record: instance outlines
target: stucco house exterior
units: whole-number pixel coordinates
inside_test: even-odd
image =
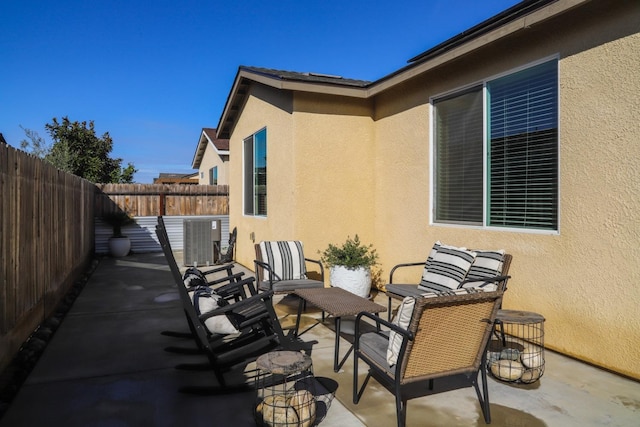
[[[198,170],[198,184],[203,185],[228,185],[229,179],[228,169],[229,157],[229,139],[216,137],[216,128],[203,128],[201,132],[192,163],[192,168]]]
[[[411,59],[406,66],[376,81],[369,82],[311,73],[299,73],[240,66],[218,125],[217,138],[229,138],[230,224],[238,229],[237,261],[252,267],[254,241],[302,239],[308,257],[355,234],[378,249],[385,277],[396,263],[425,260],[434,241],[480,249],[504,249],[513,256],[504,308],[534,311],[545,316],[545,345],[553,350],[636,379],[640,379],[640,161],[640,2],[619,0],[528,0]],[[396,282],[418,283],[421,273],[420,269],[394,277]]]

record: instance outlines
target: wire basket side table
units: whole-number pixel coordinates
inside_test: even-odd
[[[544,349],[544,317],[537,313],[515,310],[499,310],[497,315],[493,338],[488,345],[487,358],[488,368],[494,377],[503,381],[529,384],[537,381],[542,377],[545,368]]]
[[[256,384],[257,390],[257,400],[254,414],[258,426],[281,427],[308,427],[313,425],[316,419],[316,397],[315,382],[311,358],[303,353],[291,351],[275,351],[260,356],[256,362],[258,373]]]

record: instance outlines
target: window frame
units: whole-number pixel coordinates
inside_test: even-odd
[[[218,166],[215,166],[211,168],[209,170],[209,185],[218,185]]]
[[[243,215],[246,216],[266,218],[268,213],[268,205],[267,200],[268,194],[267,190],[268,186],[267,145],[267,128],[264,127],[247,137],[243,139],[242,151],[243,155],[242,159],[243,177]],[[258,190],[259,184],[256,183],[257,175],[255,163],[256,151],[256,141],[264,145],[264,170],[263,201],[259,202],[260,194]],[[251,157],[248,156],[248,145],[251,144]],[[264,205],[264,212],[260,212],[260,205]],[[263,142],[259,141],[258,138],[264,138]]]
[[[430,97],[429,108],[429,148],[430,156],[429,160],[430,176],[429,209],[429,225],[438,226],[471,229],[541,234],[560,235],[561,194],[560,171],[561,164],[560,151],[561,128],[560,119],[560,72],[559,55],[556,54],[473,82]],[[556,142],[556,182],[557,190],[555,229],[532,228],[489,225],[489,215],[488,211],[490,206],[489,171],[490,133],[488,95],[488,83],[552,61],[556,61],[557,76],[556,87],[557,91],[556,110],[557,137]],[[483,108],[483,128],[482,135],[483,141],[482,160],[483,170],[482,174],[483,178],[482,189],[483,193],[482,214],[482,224],[436,221],[437,170],[436,145],[436,108],[435,104],[439,101],[458,96],[470,91],[481,85]]]

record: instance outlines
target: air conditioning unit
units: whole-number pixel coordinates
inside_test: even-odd
[[[214,263],[219,256],[219,252],[221,237],[221,221],[216,219],[188,219],[184,221],[183,250],[184,266],[210,265]]]

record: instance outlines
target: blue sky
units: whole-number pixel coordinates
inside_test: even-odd
[[[135,177],[135,182],[150,183],[161,172],[192,172],[191,163],[202,127],[216,127],[239,65],[246,65],[294,71],[333,74],[355,79],[376,80],[405,66],[408,59],[516,4],[518,0],[417,0],[390,2],[363,0],[283,0],[279,1],[133,0],[4,0],[0,5],[0,130],[9,144],[18,147],[25,135],[20,126],[33,130],[49,141],[44,125],[56,117],[68,116],[73,121],[94,121],[97,133],[109,132],[114,142],[112,157],[123,157],[123,165],[131,161],[139,171]]]

